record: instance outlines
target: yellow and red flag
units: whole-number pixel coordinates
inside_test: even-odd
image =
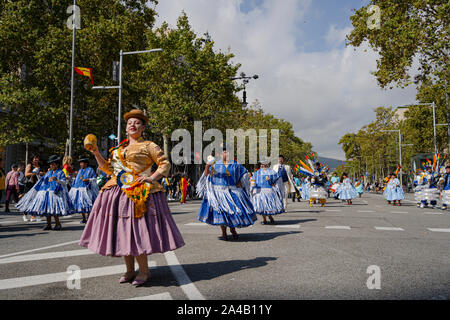
[[[79,74],[90,78],[91,79],[91,83],[93,86],[94,82],[93,84],[92,68],[74,67],[74,70]]]

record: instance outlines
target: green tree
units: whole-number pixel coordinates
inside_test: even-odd
[[[62,153],[68,136],[68,127],[70,103],[70,75],[71,71],[72,31],[68,29],[66,22],[69,17],[66,11],[71,1],[44,0],[19,1],[2,1],[0,11],[0,101],[9,111],[0,122],[0,144],[18,143],[47,138],[55,142]],[[138,50],[146,48],[145,32],[153,26],[155,13],[148,5],[146,0],[101,0],[97,1],[79,0],[77,3],[81,9],[81,30],[77,30],[76,66],[93,68],[94,82],[106,85],[111,82],[111,71],[112,61],[118,59],[119,50]],[[100,92],[91,90],[89,79],[76,75],[75,87],[74,150],[82,152],[82,139],[88,133],[93,133],[101,137],[108,135],[115,129],[117,104],[117,92]],[[126,62],[124,68],[124,104],[131,104],[137,101],[138,92],[129,90],[128,83],[133,81],[130,73],[139,68],[138,58],[130,57]]]
[[[184,128],[192,132],[195,121],[203,121],[205,125],[218,125],[217,121],[224,118],[218,113],[222,110],[239,112],[242,108],[235,94],[238,90],[232,79],[241,65],[233,65],[230,61],[234,55],[214,51],[214,42],[207,37],[203,38],[198,37],[192,29],[185,12],[179,17],[176,29],[170,29],[167,23],[163,23],[161,27],[155,30],[148,30],[146,34],[149,48],[164,48],[163,52],[158,54],[141,56],[142,70],[137,71],[134,76],[138,80],[134,88],[138,91],[145,91],[139,102],[148,112],[152,129],[167,141],[173,131],[179,128]]]
[[[411,70],[415,58],[418,57],[419,67],[418,73],[413,80],[417,84],[434,79],[449,79],[449,37],[450,3],[446,0],[372,0],[370,5],[377,5],[381,10],[381,28],[370,28],[368,22],[371,13],[367,11],[369,5],[356,10],[351,18],[353,29],[347,38],[348,44],[357,47],[367,41],[369,46],[379,53],[380,57],[377,61],[377,69],[374,73],[380,86],[384,88],[391,84],[404,87],[411,83]]]

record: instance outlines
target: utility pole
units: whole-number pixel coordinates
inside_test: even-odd
[[[118,114],[118,118],[117,137],[118,143],[120,143],[121,137],[121,128],[122,106],[122,94],[123,84],[122,80],[123,68],[123,56],[126,55],[138,54],[156,52],[161,52],[164,50],[162,49],[152,49],[150,50],[139,51],[127,52],[123,52],[123,50],[120,50],[119,71],[119,85],[117,86],[100,86],[92,87],[93,90],[97,90],[99,89],[103,90],[108,89],[119,89]]]
[[[81,27],[77,23],[77,21],[80,21],[80,17],[76,15],[79,14],[79,11],[76,4],[76,0],[74,0],[72,10],[73,14],[72,33],[72,57],[71,80],[71,92],[70,105],[69,128],[69,146],[68,155],[72,157],[72,151],[73,129],[73,114],[74,94],[74,78],[75,56],[75,45],[76,33],[76,29]]]

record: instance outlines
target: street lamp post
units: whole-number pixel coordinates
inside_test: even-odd
[[[164,50],[159,48],[160,49],[155,49],[140,51],[126,52],[122,52],[124,51],[120,50],[119,73],[119,86],[96,86],[91,88],[95,90],[101,89],[99,90],[112,89],[119,89],[118,114],[118,128],[117,137],[118,143],[120,143],[121,137],[121,125],[122,103],[122,93],[123,85],[122,81],[123,61],[123,56],[126,55],[140,54],[145,53],[157,52],[161,52]]]
[[[250,79],[255,79],[255,80],[259,78],[259,76],[258,75],[254,75],[251,77],[245,76],[247,75],[243,72],[242,71],[239,77],[231,78],[231,80],[243,80],[244,85],[243,98],[243,104],[246,105],[247,105],[246,96],[246,84],[248,84]]]

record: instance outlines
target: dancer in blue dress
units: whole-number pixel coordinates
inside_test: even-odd
[[[364,192],[363,183],[363,179],[360,180],[355,182],[355,188],[360,198],[361,198],[361,197]]]
[[[404,196],[404,192],[401,185],[399,179],[395,176],[397,175],[393,173],[389,176],[391,177],[388,183],[384,192],[385,199],[390,203],[390,201],[393,201],[393,206],[397,206],[395,205],[401,206],[401,199],[402,201],[405,197]]]
[[[96,181],[97,177],[94,171],[89,165],[89,158],[80,158],[79,160],[80,166],[80,170],[79,170],[73,185],[69,192],[70,197],[76,213],[81,213],[83,218],[81,222],[85,224],[87,222],[86,213],[88,216],[97,197],[99,193],[99,189]]]
[[[445,171],[446,171],[443,177],[443,181],[442,200],[442,204],[441,208],[442,210],[446,210],[448,205],[450,204],[450,166],[446,166]]]
[[[309,189],[311,184],[310,181],[310,177],[306,177],[303,182],[302,185],[301,195],[302,199],[309,201],[310,197],[309,196]]]
[[[43,230],[52,230],[51,222],[51,217],[53,216],[55,220],[55,226],[53,230],[61,230],[62,227],[58,217],[73,214],[73,206],[68,193],[67,188],[66,176],[60,168],[61,159],[54,155],[49,158],[48,162],[50,166],[50,169],[19,202],[16,207],[20,210],[31,215],[46,216],[47,221],[47,225]]]
[[[348,205],[352,205],[352,200],[358,196],[358,194],[350,179],[348,178],[346,173],[345,172],[342,176],[342,182],[338,188],[337,192],[339,195],[339,199],[344,201],[346,200]]]
[[[275,221],[272,216],[280,214],[285,212],[283,201],[285,197],[285,190],[283,182],[280,175],[269,167],[269,159],[261,159],[261,169],[256,172],[251,179],[251,199],[255,212],[263,217],[262,225],[268,224],[266,217],[269,217],[270,223],[275,225]]]
[[[250,186],[250,182],[247,170],[241,165],[235,161],[230,161],[228,152],[225,143],[223,146],[222,159],[216,162],[214,158],[210,156],[204,172],[196,187],[197,193],[203,200],[198,216],[198,220],[207,224],[217,226],[221,226],[223,240],[227,241],[227,227],[229,227],[234,239],[239,238],[235,228],[244,228],[253,225],[257,218],[249,196]]]

